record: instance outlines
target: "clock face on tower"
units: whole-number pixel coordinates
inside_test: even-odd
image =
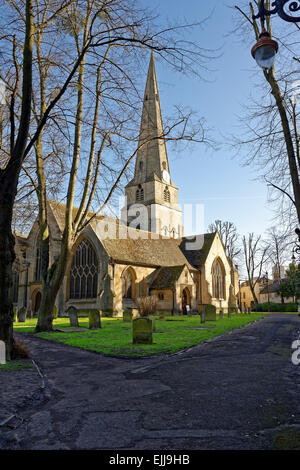
[[[165,183],[170,184],[170,176],[167,170],[163,170],[162,174],[163,180]]]

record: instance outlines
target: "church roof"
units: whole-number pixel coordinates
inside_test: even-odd
[[[190,250],[186,249],[186,244],[193,241],[189,238],[183,238],[180,248],[189,262],[193,267],[204,265],[214,240],[217,232],[209,233],[202,235],[204,238],[204,243],[201,249],[194,250]]]
[[[128,238],[130,239],[110,239],[100,240],[107,253],[114,261],[126,264],[154,267],[170,267],[187,265],[191,270],[192,268],[179,247],[180,240],[172,239],[140,239],[136,240]]]
[[[169,289],[173,289],[175,286],[176,281],[178,280],[185,266],[186,265],[181,265],[183,266],[164,267],[160,268],[150,287],[150,289],[162,290]]]

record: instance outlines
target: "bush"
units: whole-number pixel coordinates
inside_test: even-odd
[[[157,307],[157,301],[156,297],[152,296],[147,296],[149,297],[140,297],[136,299],[136,304],[140,317],[147,317],[156,313]]]
[[[29,351],[28,346],[16,340],[14,340],[13,348],[11,356],[12,360],[21,359],[28,359],[29,357]]]
[[[285,303],[286,310],[284,311],[289,312],[296,312],[298,311],[298,307],[297,303],[291,303],[293,302],[286,304]]]
[[[279,303],[270,302],[270,312],[274,313],[279,312],[285,312],[283,313],[290,312],[296,312],[298,311],[298,307],[296,303],[281,304]],[[258,304],[253,310],[257,312],[268,312],[268,302],[264,302],[266,303]]]

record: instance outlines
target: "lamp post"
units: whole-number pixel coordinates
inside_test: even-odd
[[[295,16],[296,12],[300,13],[300,0],[276,0],[271,2],[272,9],[268,10],[265,6],[265,0],[260,0],[259,5],[259,10],[258,14],[253,16],[253,20],[260,19],[261,21],[262,30],[257,43],[252,47],[251,54],[259,66],[264,69],[271,69],[274,64],[276,55],[278,51],[279,47],[277,42],[271,38],[270,33],[265,28],[265,18],[274,14],[278,14],[279,17],[285,21],[295,23],[300,21],[300,16]]]

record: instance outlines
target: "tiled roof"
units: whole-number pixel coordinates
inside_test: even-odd
[[[205,264],[206,259],[208,255],[217,232],[212,233],[204,234],[204,243],[202,249],[198,250],[186,250],[186,243],[191,243],[192,240],[188,238],[183,238],[180,248],[191,265],[197,267]]]
[[[274,282],[268,286],[263,287],[260,291],[260,294],[267,294],[268,292],[271,293],[277,293],[279,291],[280,285],[280,281],[278,280],[274,280]]]
[[[109,239],[101,240],[102,245],[108,254],[113,260],[128,264],[132,264],[144,266],[159,267],[170,267],[187,265],[191,270],[192,268],[179,247],[180,240],[170,239],[160,239],[156,240],[146,239],[141,239],[135,240],[128,238],[130,239]]]
[[[185,266],[183,265],[184,266],[164,267],[160,268],[150,287],[152,289],[164,290],[165,289],[173,289],[175,286],[176,281],[178,280]]]

